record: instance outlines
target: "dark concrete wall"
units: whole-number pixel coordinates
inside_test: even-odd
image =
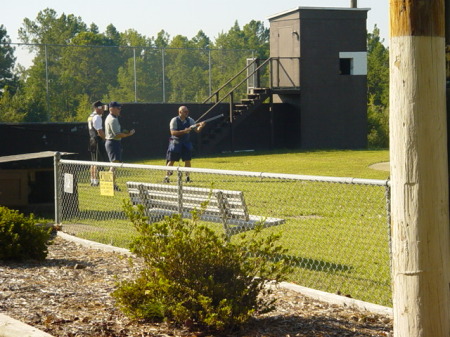
[[[251,149],[258,150],[284,148],[295,148],[296,146],[292,140],[298,137],[300,129],[293,127],[298,116],[295,106],[288,104],[274,104],[271,112],[269,104],[263,104],[243,122],[236,127],[233,133],[234,150],[246,150]],[[229,146],[226,150],[230,150]]]
[[[87,123],[19,123],[17,124],[0,124],[0,140],[3,145],[0,149],[0,156],[30,153],[45,151],[73,152],[77,153],[76,158],[81,159],[88,159],[87,147],[88,143]]]
[[[124,148],[123,161],[129,161],[134,159],[153,158],[161,157],[163,165],[170,135],[169,128],[169,121],[178,114],[178,108],[181,104],[171,104],[129,103],[123,105],[120,120],[122,127],[126,129],[136,129],[136,134],[131,137],[123,139],[123,150]],[[193,104],[188,104],[190,115],[195,120],[203,114],[211,105]],[[196,142],[195,135],[192,142]]]
[[[297,118],[296,112],[290,104],[275,104],[271,112],[269,104],[264,104],[255,112],[249,115],[245,120],[235,124],[231,133],[229,123],[220,130],[214,131],[217,125],[213,122],[205,127],[201,135],[206,137],[208,132],[221,132],[221,138],[214,146],[212,150],[206,151],[208,147],[203,145],[199,135],[193,134],[193,140],[196,155],[219,154],[224,151],[253,149],[257,150],[277,148],[293,147],[291,139],[297,137],[299,131],[292,127],[292,121]],[[46,151],[72,152],[70,159],[89,160],[87,123],[21,123],[19,124],[0,124],[0,139],[4,146],[0,150],[0,156]],[[124,129],[135,129],[137,134],[122,140],[124,150],[123,159],[126,163],[138,159],[153,158],[160,158],[163,165],[169,137],[169,125],[170,119],[177,115],[177,111],[180,104],[151,104],[125,103],[121,112],[120,123]],[[209,104],[188,104],[191,118],[198,119],[211,105]],[[212,114],[228,113],[228,104],[222,104]]]

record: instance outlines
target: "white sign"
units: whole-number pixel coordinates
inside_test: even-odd
[[[64,192],[67,193],[73,194],[73,175],[68,173],[65,173],[64,176]]]

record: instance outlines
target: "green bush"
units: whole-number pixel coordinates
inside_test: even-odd
[[[368,144],[369,148],[381,148],[385,149],[389,148],[389,112],[388,108],[384,108],[381,106],[377,106],[369,103],[368,108]]]
[[[44,260],[48,252],[47,247],[50,237],[50,230],[36,225],[37,222],[32,214],[28,217],[15,210],[0,206],[0,260],[23,260],[27,259]]]
[[[232,242],[214,232],[210,228],[198,224],[198,217],[194,211],[193,220],[184,220],[177,216],[167,217],[159,223],[148,224],[142,206],[136,211],[127,201],[124,208],[134,226],[140,234],[131,245],[131,251],[144,260],[144,267],[135,279],[119,282],[117,290],[111,294],[117,301],[121,309],[132,318],[156,320],[163,320],[177,324],[193,324],[198,327],[224,331],[234,328],[245,322],[256,312],[267,312],[272,310],[274,301],[267,296],[271,291],[265,284],[272,281],[279,282],[290,269],[280,258],[286,251],[275,243],[280,235],[261,235],[261,226],[246,234],[242,234]],[[277,256],[279,262],[268,262],[275,261]]]

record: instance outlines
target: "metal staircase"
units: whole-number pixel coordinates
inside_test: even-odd
[[[227,137],[231,139],[231,148],[233,152],[233,130],[250,116],[257,111],[260,106],[268,100],[272,105],[272,94],[300,94],[299,78],[300,68],[300,57],[271,57],[265,60],[253,59],[248,59],[245,67],[207,98],[203,103],[204,104],[212,101],[216,101],[210,108],[197,119],[198,122],[223,112],[223,104],[228,103],[229,108],[223,119],[212,122],[198,137],[199,148],[202,153],[210,153],[217,152],[217,145]],[[268,84],[264,86],[260,85],[260,75],[264,72],[261,70],[268,70]],[[235,99],[239,94],[240,100],[235,103]],[[239,81],[235,86],[230,85],[235,81]],[[227,93],[225,88],[233,87]],[[243,84],[247,84],[244,92],[243,88]],[[220,104],[220,112],[217,112]],[[224,94],[220,99],[220,94]]]
[[[236,121],[240,116],[246,115],[254,110],[260,105],[268,98],[271,96],[271,92],[270,88],[253,88],[251,93],[248,93],[246,99],[241,99],[240,103],[234,104],[233,111],[233,117]]]
[[[233,103],[230,107],[230,114],[222,119],[215,121],[201,133],[197,136],[200,136],[200,147],[202,153],[211,153],[216,152],[216,147],[219,142],[227,136],[228,138],[232,129],[239,125],[255,112],[268,98],[271,98],[271,90],[268,88],[254,88],[251,93],[247,93],[247,98],[241,100],[237,103]]]
[[[213,116],[219,105],[224,103],[229,102],[229,112],[227,116],[214,122],[199,135],[201,152],[206,153],[214,152],[218,143],[226,137],[228,137],[233,128],[239,125],[256,111],[260,105],[264,103],[267,99],[271,99],[271,88],[252,88],[247,91],[246,98],[241,98],[238,102],[234,102],[234,97],[237,90],[251,77],[259,74],[260,69],[270,63],[270,58],[258,65],[258,60],[255,59],[211,95],[203,102],[205,104],[215,97],[216,103],[197,119],[199,123],[206,118]],[[219,94],[245,71],[247,71],[247,76],[231,89],[220,99]],[[252,69],[252,71],[247,70]]]

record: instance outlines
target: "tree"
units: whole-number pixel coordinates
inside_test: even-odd
[[[197,48],[197,46],[207,43],[209,39],[201,31],[193,40],[189,40],[184,36],[178,35],[173,38],[169,46],[171,48],[166,51],[168,63],[166,67],[167,71],[167,76],[171,90],[169,101],[176,102],[191,102],[200,101],[208,96],[208,52],[204,49]]]
[[[162,102],[162,90],[161,86],[162,80],[162,71],[161,50],[154,46],[151,39],[141,35],[133,30],[129,30],[121,35],[122,43],[133,48],[129,48],[130,52],[129,57],[125,63],[118,71],[117,77],[118,83],[117,87],[110,89],[110,95],[118,100],[129,102]]]
[[[55,10],[48,8],[39,12],[34,20],[25,17],[18,36],[22,42],[29,44],[29,49],[35,53],[34,64],[23,72],[19,95],[12,100],[14,95],[10,95],[2,102],[2,106],[27,108],[27,113],[16,111],[16,116],[23,116],[25,121],[84,121],[89,102],[97,99],[146,102],[156,102],[167,101],[166,92],[169,101],[203,101],[209,94],[210,88],[219,87],[237,72],[245,66],[245,59],[253,56],[268,57],[268,31],[261,22],[252,21],[241,30],[237,22],[229,32],[219,37],[216,47],[201,29],[191,40],[181,35],[175,36],[172,40],[168,33],[162,30],[154,37],[148,38],[133,30],[120,33],[113,24],[108,25],[104,33],[100,33],[97,25],[93,23],[88,26],[78,17],[71,14],[58,15]],[[240,91],[245,92],[243,86]]]
[[[14,93],[17,87],[17,79],[14,73],[14,68],[16,59],[14,55],[15,48],[10,45],[11,41],[4,26],[0,24],[0,98],[4,92],[7,91],[11,93]]]
[[[269,40],[270,36],[269,29],[265,28],[263,23],[260,21],[251,20],[248,24],[244,25],[242,30],[243,34],[244,43],[241,49],[250,49],[256,51],[256,57],[266,59],[269,55],[270,46],[269,45]]]
[[[18,100],[18,95],[14,95],[17,93],[20,83],[18,77],[14,72],[15,63],[16,59],[14,55],[15,48],[10,45],[11,41],[4,26],[0,24],[0,122],[20,122],[24,120],[26,114],[23,110],[23,105]]]
[[[109,24],[106,29],[105,36],[111,40],[113,45],[119,46],[121,42],[121,38],[120,34],[117,30],[115,26],[111,24]]]
[[[70,45],[63,49],[60,62],[61,66],[59,95],[60,99],[60,105],[65,107],[65,115],[58,116],[60,120],[71,121],[75,119],[77,109],[81,102],[87,99],[91,102],[108,97],[108,84],[115,85],[117,81],[117,76],[118,66],[122,63],[116,61],[122,59],[119,48],[111,46],[112,41],[103,35],[91,32],[81,32],[71,40]],[[85,116],[79,116],[84,122]]]
[[[192,38],[191,42],[193,46],[194,47],[200,49],[206,49],[210,48],[212,43],[211,42],[210,38],[201,30],[197,33],[197,35]]]
[[[367,35],[367,48],[368,54],[367,58],[368,66],[368,73],[367,77],[368,87],[368,97],[369,103],[379,106],[387,107],[389,102],[389,50],[383,44],[384,40],[380,38],[380,29],[375,25],[373,32]]]
[[[23,26],[19,30],[19,38],[23,43],[38,44],[38,46],[30,46],[30,48],[42,48],[41,44],[60,44],[65,45],[69,43],[74,36],[83,31],[87,31],[86,25],[80,18],[71,14],[69,15],[62,14],[58,18],[55,10],[48,8],[39,12],[35,21],[25,18],[23,22]]]
[[[368,143],[370,148],[389,148],[389,109],[388,105],[389,101],[389,50],[383,45],[383,41],[380,37],[380,31],[375,24],[373,32],[367,35],[367,47],[368,53],[367,57],[368,67],[367,81],[368,93]]]
[[[66,45],[70,43],[73,38],[82,32],[86,32],[87,28],[80,18],[71,14],[67,15],[63,14],[58,17],[56,12],[52,9],[48,8],[39,12],[35,21],[25,18],[23,23],[23,27],[19,29],[19,39],[25,43],[32,43],[29,48],[37,52],[37,54],[33,61],[33,66],[31,66],[27,73],[27,79],[24,84],[23,91],[27,101],[32,103],[33,109],[32,114],[28,114],[27,118],[33,118],[32,121],[63,121],[67,113],[63,111],[70,108],[66,103],[62,95],[67,95],[67,92],[61,93],[61,87],[63,78],[61,60],[63,52],[61,45]]]
[[[154,45],[159,48],[165,48],[169,45],[170,39],[170,35],[166,32],[164,30],[160,30],[162,31],[158,32],[156,39],[154,39]]]
[[[269,54],[269,30],[264,27],[263,23],[256,21],[252,21],[241,29],[237,21],[236,21],[233,27],[226,33],[220,33],[215,42],[215,47],[219,50],[213,54],[213,69],[214,87],[219,87],[225,83],[246,66],[246,59],[252,57],[265,59]],[[244,95],[246,91],[244,86],[241,86],[240,90],[237,91],[237,95]],[[245,73],[238,78],[234,84],[245,78]]]
[[[7,123],[17,122],[21,122],[25,120],[26,112],[23,108],[22,102],[20,102],[18,94],[12,95],[7,89],[0,97],[0,122]]]
[[[385,149],[389,148],[389,110],[386,106],[386,108],[372,104],[368,104],[367,115],[368,113],[368,142],[369,148],[380,148]]]

